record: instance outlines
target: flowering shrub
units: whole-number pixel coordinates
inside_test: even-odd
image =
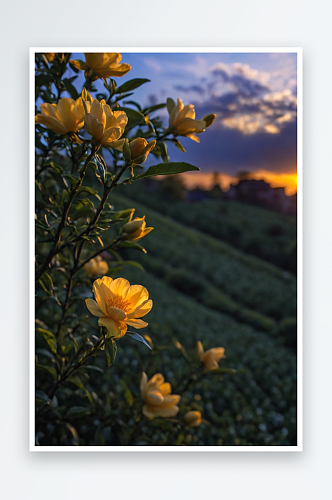
[[[121,53],[85,53],[85,61],[71,59],[71,53],[36,54],[36,216],[36,445],[140,444],[145,423],[160,426],[168,436],[156,444],[181,444],[181,428],[198,427],[202,420],[201,413],[184,405],[185,419],[178,418],[182,396],[201,379],[210,375],[203,365],[208,350],[200,361],[194,353],[189,355],[183,345],[177,344],[185,364],[176,385],[178,394],[172,394],[171,386],[159,372],[151,377],[161,346],[149,334],[149,323],[143,320],[154,306],[148,291],[142,284],[130,284],[126,277],[131,267],[142,268],[138,262],[126,259],[127,248],[146,254],[146,249],[137,242],[147,237],[152,230],[162,233],[163,227],[146,227],[145,216],[133,218],[135,207],[118,209],[112,201],[113,190],[156,175],[171,175],[199,169],[187,162],[169,162],[166,145],[167,141],[174,143],[185,153],[177,135],[199,142],[196,133],[203,133],[213,122],[215,114],[196,121],[194,106],[171,100],[144,109],[134,101],[124,101],[128,94],[145,83],[146,79],[131,79],[120,85],[112,77],[121,78],[132,68],[121,60]],[[128,344],[137,340],[136,365],[146,356],[150,356],[151,366],[141,364],[141,383],[127,371],[117,382],[108,376],[108,369],[118,364],[117,351],[124,355]],[[168,127],[164,127],[156,112],[166,106],[170,114]],[[157,165],[141,170],[149,154],[157,159]],[[85,81],[81,89],[76,84],[79,71],[84,71]],[[126,402],[125,407],[114,384],[121,386]],[[106,91],[101,94],[94,85],[100,79]],[[105,443],[104,430],[109,426],[110,432]],[[215,363],[223,356],[215,355],[210,363]],[[225,374],[237,372],[225,368]],[[135,330],[145,329],[142,336]],[[97,433],[91,432],[97,423]],[[172,342],[165,349],[173,349]]]

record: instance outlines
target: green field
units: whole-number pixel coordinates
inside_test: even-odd
[[[294,336],[296,331],[296,280],[290,273],[240,251],[199,231],[191,229],[138,203],[119,195],[112,195],[111,202],[118,209],[136,206],[135,216],[146,215],[147,224],[157,228],[140,242],[148,251],[147,256],[132,249],[126,249],[126,258],[140,262],[147,272],[126,266],[120,274],[134,283],[140,283],[147,287],[155,304],[147,319],[149,325],[146,330],[156,346],[167,346],[178,340],[192,356],[197,340],[201,340],[206,349],[218,346],[226,347],[226,358],[219,365],[244,371],[235,375],[214,374],[204,378],[195,385],[195,392],[187,392],[180,405],[181,413],[194,408],[199,409],[210,424],[195,430],[195,444],[252,445],[288,445],[296,443],[296,361]],[[136,393],[141,370],[161,370],[174,387],[174,392],[181,387],[181,378],[184,372],[183,360],[177,348],[159,349],[158,356],[152,357],[124,338],[119,344],[121,354],[112,370],[113,381],[130,366],[132,375],[126,381],[132,393]],[[163,439],[162,428],[149,426],[142,430],[145,436],[142,444],[152,444]],[[137,353],[131,356],[131,348]],[[179,441],[186,438],[180,435]]]
[[[296,217],[265,209],[260,207],[234,201],[222,200],[222,193],[216,198],[205,199],[199,202],[188,202],[184,200],[186,194],[177,178],[170,178],[163,181],[154,181],[153,189],[143,187],[135,183],[122,190],[128,198],[143,203],[164,215],[168,215],[177,221],[231,244],[236,248],[265,260],[296,274],[296,247],[297,236]]]

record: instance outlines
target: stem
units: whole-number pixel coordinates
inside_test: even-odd
[[[84,234],[88,235],[91,233],[99,219],[101,213],[105,206],[107,200],[110,193],[114,188],[117,184],[121,176],[125,171],[128,167],[127,162],[113,179],[110,185],[104,185],[104,190],[102,199],[96,213]],[[76,258],[78,262],[85,242],[83,240],[78,249]],[[106,250],[104,247],[102,251]]]
[[[36,174],[36,179],[47,167],[48,166],[44,166],[44,164],[55,143],[57,139],[53,138],[54,139],[50,141],[44,154],[41,162],[40,168]]]
[[[81,358],[71,370],[67,371],[65,370],[58,381],[56,383],[54,387],[49,396],[50,399],[52,400],[55,394],[59,388],[75,371],[81,367],[86,359],[92,355],[96,353],[96,351],[102,347],[106,339],[101,338],[98,343],[85,354]],[[43,413],[47,406],[43,406],[36,415],[36,419]]]
[[[96,151],[96,147],[92,146],[91,151],[89,155],[86,160],[82,170],[80,174],[80,177],[70,194],[69,198],[64,208],[61,220],[59,225],[55,236],[53,245],[49,253],[41,267],[36,273],[36,281],[38,281],[41,277],[49,265],[52,259],[57,253],[62,231],[66,223],[67,218],[72,202],[83,182],[84,177],[89,163],[94,156]]]
[[[110,244],[105,247],[102,248],[96,252],[86,259],[77,267],[77,271],[81,269],[86,264],[91,260],[97,256],[105,251],[106,251],[114,246],[115,246],[121,241],[121,237],[119,237]]]

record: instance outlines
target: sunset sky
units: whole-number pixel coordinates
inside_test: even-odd
[[[296,192],[297,74],[296,54],[288,53],[122,53],[123,61],[132,65],[131,71],[124,77],[117,80],[119,85],[132,78],[148,78],[152,81],[135,90],[133,98],[144,105],[166,102],[167,97],[181,98],[185,105],[191,103],[195,105],[196,115],[198,119],[209,113],[217,113],[217,119],[207,131],[199,135],[201,141],[199,145],[187,138],[179,138],[188,153],[182,153],[171,144],[169,148],[172,161],[186,161],[199,167],[203,173],[220,172],[224,189],[235,179],[237,173],[241,171],[250,171],[255,178],[263,178],[275,186],[286,186],[288,195]],[[168,125],[168,115],[166,109],[157,112]],[[194,186],[197,175],[192,174],[187,176],[187,180]],[[201,181],[206,183],[211,176],[201,175]],[[84,60],[83,54],[73,54],[72,59],[80,58]],[[149,157],[149,165],[157,162]]]

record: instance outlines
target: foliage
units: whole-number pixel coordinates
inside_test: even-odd
[[[155,183],[154,190],[140,187],[134,184],[123,194],[154,209],[164,215],[168,215],[178,221],[228,243],[245,252],[254,255],[288,271],[296,274],[296,217],[276,212],[240,202],[221,199],[223,193],[219,192],[219,199],[204,199],[199,202],[191,202],[189,210],[184,186],[181,186],[181,180],[176,177],[170,177]],[[213,196],[209,191],[207,195]]]
[[[198,141],[197,135],[213,123],[215,114],[196,121],[193,106],[168,100],[169,127],[164,126],[157,113],[166,103],[144,108],[131,97],[134,90],[149,81],[143,78],[129,80],[121,85],[111,77],[120,77],[130,72],[130,65],[120,62],[121,54],[85,54],[85,60],[71,60],[71,54],[36,54],[36,216],[36,338],[36,444],[40,446],[121,445],[290,445],[296,442],[296,366],[294,353],[284,345],[287,332],[293,329],[295,279],[276,267],[247,255],[207,235],[187,227],[133,201],[127,193],[145,179],[157,175],[172,175],[198,168],[185,162],[174,163],[169,160],[166,144],[171,141],[184,152],[179,136]],[[226,359],[218,359],[218,369],[204,358],[211,353],[221,353],[225,347]],[[194,428],[184,416],[191,411],[201,412]],[[141,166],[150,154],[160,162],[146,170]],[[165,376],[166,384],[153,386],[154,373]],[[195,350],[198,340],[204,345],[205,357],[199,356]],[[149,380],[149,391],[142,390],[142,371]],[[84,74],[83,88],[79,85],[81,70]],[[128,279],[137,286],[129,289]],[[125,196],[116,194],[120,187]]]

